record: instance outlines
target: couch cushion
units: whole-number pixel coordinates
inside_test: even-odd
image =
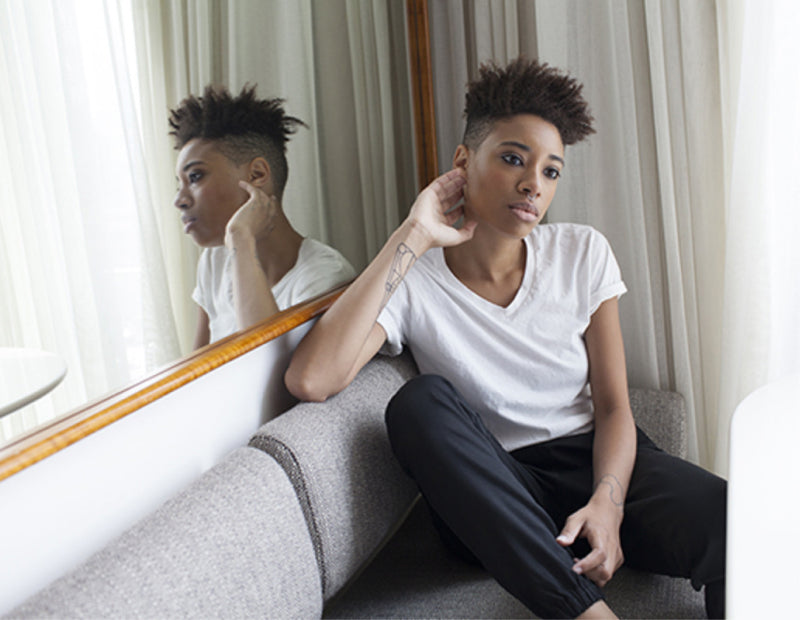
[[[326,605],[323,618],[531,618],[535,617],[522,603],[505,590],[481,567],[467,563],[445,549],[439,538],[424,502],[419,501],[404,525],[357,580]],[[700,618],[705,617],[703,595],[694,591],[687,580],[638,572],[622,567],[604,589],[607,604],[622,618]]]
[[[650,389],[638,389],[634,388],[629,391],[630,403],[636,423],[661,449],[675,456],[686,458],[688,451],[688,440],[687,417],[685,402],[682,396],[675,392]]]
[[[384,412],[387,402],[401,386],[417,372],[411,357],[405,354],[396,358],[377,356],[364,367],[348,388],[323,403],[302,403],[263,426],[251,440],[251,445],[267,452],[283,465],[299,496],[314,542],[323,582],[324,599],[328,600],[371,558],[382,543],[402,521],[417,494],[416,487],[396,463],[388,442],[384,422]]]
[[[227,617],[318,617],[322,608],[321,583],[312,544],[295,492],[280,465],[261,451],[246,447],[238,449],[184,491],[91,558],[86,563],[37,594],[11,613],[11,617],[108,618]]]

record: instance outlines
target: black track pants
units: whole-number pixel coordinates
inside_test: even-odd
[[[386,419],[390,442],[401,465],[416,481],[432,512],[445,542],[461,554],[479,561],[495,579],[540,617],[576,617],[603,596],[601,590],[587,578],[572,572],[573,556],[583,557],[589,550],[582,539],[571,549],[562,548],[555,540],[568,516],[586,504],[593,490],[592,459],[593,433],[557,439],[510,452],[504,450],[447,380],[434,375],[422,375],[405,384],[388,405]],[[628,492],[620,535],[626,565],[651,572],[689,578],[697,589],[709,583],[707,601],[709,616],[719,617],[723,614],[726,482],[698,467],[662,452],[639,430],[637,457]]]

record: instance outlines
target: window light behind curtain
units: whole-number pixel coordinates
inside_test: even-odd
[[[206,83],[217,83],[237,92],[247,83],[257,84],[260,97],[284,97],[287,111],[308,123],[288,143],[290,172],[283,207],[300,233],[332,244],[361,269],[398,223],[415,196],[413,147],[403,3],[363,2],[349,0],[85,0],[0,0],[0,293],[0,345],[52,350],[67,358],[68,376],[49,396],[0,421],[0,443],[94,397],[115,389],[189,351],[197,313],[191,298],[198,252],[182,231],[173,201],[175,152],[168,134],[167,111],[189,93],[201,94]]]
[[[0,440],[65,411],[179,355],[179,348],[159,244],[146,239],[153,229],[152,218],[136,205],[156,202],[149,191],[136,121],[137,88],[123,42],[132,40],[132,20],[121,13],[125,6],[97,1],[4,0],[0,5],[0,201],[0,345],[39,348],[60,353],[66,360],[69,374],[51,396],[0,421]]]
[[[548,219],[592,224],[610,239],[629,290],[620,303],[630,382],[635,386],[679,390],[689,406],[690,458],[723,474],[727,471],[728,429],[736,403],[761,384],[800,369],[800,242],[800,186],[800,136],[796,58],[800,58],[800,4],[791,0],[714,1],[706,0],[625,2],[613,0],[509,0],[436,2],[430,4],[440,166],[446,170],[462,131],[463,87],[484,60],[507,61],[521,53],[569,70],[581,80],[596,119],[597,134],[567,150],[567,164]]]
[[[800,53],[800,4],[794,0],[749,0],[745,2],[723,2],[719,4],[725,130],[726,212],[725,296],[723,317],[722,360],[716,465],[719,470],[727,465],[728,427],[736,406],[746,395],[765,384],[792,376],[800,378],[800,169],[800,81],[797,64]]]

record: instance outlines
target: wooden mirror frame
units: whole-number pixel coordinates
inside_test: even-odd
[[[290,308],[250,328],[202,348],[174,363],[121,390],[100,398],[67,413],[21,436],[0,448],[0,481],[48,457],[232,360],[284,334],[323,313],[339,297],[345,286],[334,291]],[[408,39],[415,133],[415,147],[419,188],[424,187],[438,175],[432,84],[427,0],[406,0]]]

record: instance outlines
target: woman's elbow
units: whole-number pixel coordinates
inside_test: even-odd
[[[290,365],[284,377],[284,382],[288,390],[293,396],[302,401],[311,402],[322,402],[335,392],[326,387],[313,373],[305,372]]]

